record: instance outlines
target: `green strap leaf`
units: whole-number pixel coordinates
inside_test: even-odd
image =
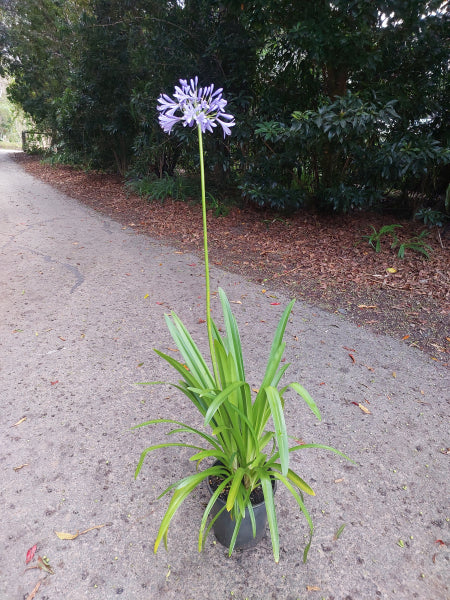
[[[154,547],[154,552],[156,553],[162,539],[164,539],[165,546],[167,547],[167,533],[171,520],[182,503],[189,495],[208,475],[208,471],[198,472],[178,482],[182,487],[176,488],[165,514],[161,522],[155,542]]]
[[[289,469],[287,473],[287,478],[297,487],[303,492],[307,493],[308,495],[315,496],[315,492],[313,490],[297,473],[290,469]],[[276,471],[278,468],[281,472],[281,465],[275,463],[271,465],[271,469]]]
[[[267,517],[270,531],[273,551],[274,559],[277,564],[279,561],[279,537],[277,520],[274,501],[274,497],[271,478],[264,469],[259,472],[265,501]]]
[[[172,311],[171,316],[165,315],[165,319],[169,330],[176,345],[191,371],[201,384],[199,387],[206,388],[214,388],[216,384],[215,379],[212,375],[200,351],[182,322],[176,314]]]
[[[176,442],[172,443],[164,443],[151,446],[147,448],[141,453],[139,461],[135,471],[135,479],[136,479],[141,469],[146,456],[150,452],[157,449],[171,447],[179,447],[192,448],[198,450],[204,450],[201,447],[181,442]]]
[[[248,384],[244,381],[237,381],[226,388],[219,393],[210,404],[205,416],[204,422],[205,426],[208,425],[218,409],[227,399],[231,395],[233,391]],[[217,422],[218,426],[220,426],[220,422]],[[218,420],[216,418],[216,423]]]
[[[296,382],[292,382],[281,390],[280,393],[282,396],[286,390],[290,388],[297,392],[304,400],[316,417],[321,421],[322,417],[319,409],[307,390],[303,386]]]
[[[292,494],[305,517],[309,525],[310,535],[308,543],[305,548],[303,555],[303,562],[306,562],[308,553],[311,545],[314,529],[312,520],[305,506],[301,497],[296,490],[291,484],[287,478],[280,473],[273,471],[273,476],[277,479],[281,481]]]
[[[136,429],[142,427],[153,424],[164,423],[169,423],[178,425],[183,428],[184,431],[198,435],[207,441],[215,448],[221,452],[221,448],[216,439],[210,435],[196,428],[190,426],[184,423],[171,419],[154,419],[137,425],[131,429]],[[172,430],[167,433],[172,434]]]
[[[271,386],[266,388],[267,399],[269,403],[272,417],[275,427],[275,437],[277,442],[282,472],[285,476],[288,472],[289,458],[289,454],[288,439],[282,402],[280,395],[277,389]]]
[[[230,490],[228,496],[226,505],[227,511],[231,511],[235,503],[236,498],[241,484],[242,479],[246,471],[240,466],[235,472]]]
[[[202,550],[207,536],[215,521],[226,508],[225,503],[221,510],[214,517],[205,532],[206,522],[214,504],[222,492],[229,484],[232,479],[232,475],[226,477],[214,492],[211,497],[205,509],[200,526],[199,533],[198,548],[199,552]],[[224,469],[220,465],[206,470],[207,476],[205,479],[213,475],[224,476]]]
[[[237,374],[240,380],[245,380],[245,374],[241,344],[239,332],[236,320],[233,314],[227,297],[223,289],[219,288],[219,293],[224,319],[225,328],[227,333],[229,350],[232,354],[237,368]]]

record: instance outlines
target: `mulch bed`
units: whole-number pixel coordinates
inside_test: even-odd
[[[252,207],[234,208],[225,216],[215,217],[210,213],[208,226],[210,257],[211,262],[230,271],[245,275],[270,293],[280,289],[307,302],[341,315],[361,326],[365,326],[376,332],[388,334],[428,353],[434,359],[448,365],[450,348],[449,316],[450,312],[449,258],[450,236],[440,239],[433,229],[425,241],[433,248],[428,261],[421,253],[406,249],[404,260],[397,257],[397,251],[390,248],[390,237],[385,238],[380,253],[374,251],[363,236],[371,233],[371,224],[378,230],[382,225],[399,224],[403,227],[396,230],[400,241],[408,240],[426,228],[421,223],[401,220],[391,216],[359,212],[344,216],[328,216],[307,212],[284,216]],[[178,202],[168,199],[164,202],[148,202],[126,190],[123,179],[115,175],[86,172],[69,167],[42,164],[37,158],[18,153],[15,158],[25,170],[81,202],[137,231],[169,242],[186,251],[202,252],[201,208],[198,203]]]

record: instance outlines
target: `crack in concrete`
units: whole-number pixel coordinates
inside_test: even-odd
[[[55,263],[70,271],[74,275],[75,279],[75,283],[72,287],[70,291],[71,294],[79,287],[85,282],[85,278],[78,268],[68,263],[63,263],[51,257],[33,249],[27,248],[27,250],[33,254],[41,257],[47,262],[51,263]]]

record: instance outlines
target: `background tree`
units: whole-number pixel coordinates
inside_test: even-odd
[[[445,191],[449,133],[448,17],[443,0],[317,0],[185,0],[184,4],[173,0],[5,0],[2,7],[2,68],[15,78],[8,93],[38,124],[51,130],[63,159],[127,173],[134,178],[172,176],[178,166],[186,173],[197,167],[196,147],[186,129],[166,137],[157,125],[156,98],[180,79],[198,75],[202,84],[214,83],[226,89],[230,109],[238,123],[226,143],[219,136],[209,137],[205,156],[210,172],[223,188],[227,182],[239,187],[245,198],[262,206],[292,210],[305,205],[340,211],[371,204],[393,188],[403,191],[403,206],[412,210],[410,191],[434,194]]]

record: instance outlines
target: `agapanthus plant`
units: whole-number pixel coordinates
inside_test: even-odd
[[[222,94],[222,89],[215,90],[213,85],[198,88],[198,77],[189,81],[180,79],[180,85],[175,87],[174,99],[164,94],[159,98],[160,124],[168,134],[177,123],[198,129],[200,162],[206,293],[206,316],[210,356],[212,370],[182,322],[174,312],[165,316],[167,326],[182,357],[182,362],[157,350],[157,354],[169,363],[181,376],[181,380],[172,385],[186,395],[203,417],[205,427],[210,425],[210,433],[173,419],[152,419],[134,428],[160,423],[175,425],[167,434],[194,434],[200,442],[191,444],[183,441],[167,442],[151,446],[142,452],[135,473],[136,478],[149,451],[167,447],[193,448],[195,452],[189,460],[197,462],[196,472],[169,486],[160,497],[174,491],[159,529],[154,547],[155,553],[163,539],[167,546],[168,528],[174,515],[182,503],[195,488],[205,480],[214,476],[222,480],[205,508],[200,526],[198,548],[202,550],[207,534],[222,511],[228,510],[235,524],[229,548],[229,555],[233,551],[244,516],[248,513],[255,537],[255,520],[250,495],[258,487],[262,488],[265,502],[275,561],[279,561],[279,537],[272,481],[280,481],[291,492],[309,525],[310,539],[304,551],[304,561],[307,557],[313,531],[312,521],[304,503],[303,493],[314,495],[313,489],[289,466],[290,453],[309,448],[323,448],[345,456],[333,448],[319,444],[305,444],[290,446],[284,416],[285,393],[292,389],[301,397],[320,421],[321,417],[318,408],[308,392],[298,382],[281,386],[281,380],[289,365],[282,363],[285,346],[283,336],[294,302],[290,302],[280,319],[269,354],[268,361],[259,389],[254,397],[246,378],[240,337],[236,321],[224,291],[218,288],[226,333],[223,337],[211,316],[205,188],[202,136],[205,132],[212,132],[219,124],[225,136],[230,134],[235,119],[224,111],[227,103]],[[207,523],[215,502],[224,491],[228,491],[226,505]],[[201,471],[197,468],[206,459],[215,459],[215,464]],[[271,418],[275,430],[268,430],[267,425]]]

